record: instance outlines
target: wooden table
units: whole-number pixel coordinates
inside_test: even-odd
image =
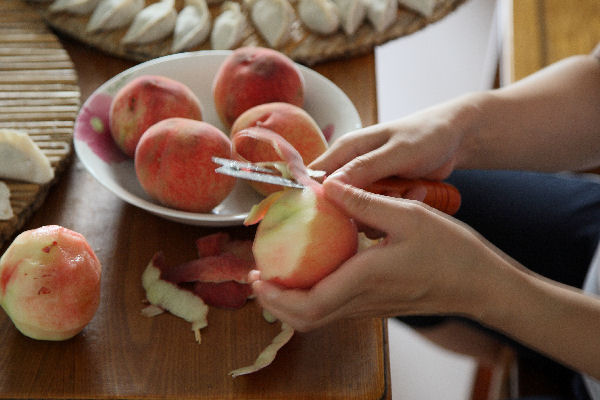
[[[569,2],[558,0],[506,0],[509,10],[503,50],[503,83],[509,83],[521,79],[554,62],[572,55],[590,53],[596,44],[600,43],[600,3],[596,0],[583,0],[575,2]]]
[[[380,318],[342,321],[310,333],[296,334],[280,352],[272,365],[258,373],[233,379],[226,374],[231,370],[249,364],[279,330],[279,324],[269,325],[263,321],[257,305],[252,302],[236,312],[211,308],[209,315],[209,326],[202,331],[203,344],[197,344],[187,322],[167,314],[149,319],[140,315],[144,294],[140,280],[143,270],[155,252],[162,249],[171,262],[178,263],[194,258],[194,242],[197,237],[216,232],[216,228],[183,225],[154,216],[122,201],[98,183],[75,157],[52,189],[44,204],[26,224],[25,229],[51,224],[58,224],[82,233],[90,243],[103,264],[102,301],[96,316],[81,334],[66,342],[44,342],[27,339],[14,328],[4,313],[0,315],[0,398],[108,398],[297,399],[391,399],[386,322]],[[320,65],[315,68],[345,91],[358,109],[364,126],[376,121],[376,103],[373,53],[366,56]],[[82,104],[101,83],[134,64],[107,55],[62,37],[63,46],[68,52],[78,73]],[[218,228],[237,238],[251,238],[253,233],[249,227]]]

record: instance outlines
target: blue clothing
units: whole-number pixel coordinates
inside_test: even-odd
[[[594,259],[600,240],[600,176],[564,174],[550,174],[515,171],[455,171],[448,181],[456,186],[461,193],[463,201],[456,217],[471,226],[493,244],[531,270],[552,279],[581,289],[587,276],[586,289],[591,290],[595,285],[595,293],[600,293],[600,282],[596,276],[592,277],[591,272],[597,274],[600,262],[600,252]],[[584,377],[588,393],[592,400],[600,400],[600,382]],[[577,396],[586,399],[584,393]],[[591,269],[592,259],[596,265]]]

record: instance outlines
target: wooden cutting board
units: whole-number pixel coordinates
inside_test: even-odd
[[[80,94],[77,84],[77,76],[70,59],[58,40],[46,27],[37,10],[30,8],[20,0],[1,0],[0,5],[0,128],[16,129],[27,132],[33,140],[50,160],[55,172],[56,180],[47,184],[41,185],[12,181],[6,181],[11,191],[11,203],[15,216],[7,221],[0,221],[0,249],[14,234],[43,202],[50,188],[60,176],[72,154],[72,135],[74,122],[79,108]]]
[[[33,227],[53,223],[69,227],[85,235],[103,264],[101,302],[95,317],[80,334],[65,342],[34,341],[19,333],[4,312],[0,312],[0,398],[23,399],[108,399],[390,399],[390,391],[386,323],[379,318],[342,321],[309,333],[298,333],[280,351],[272,365],[257,373],[232,379],[227,372],[249,364],[280,330],[279,323],[269,324],[263,320],[259,307],[254,301],[237,311],[210,308],[207,327],[202,332],[202,344],[196,343],[190,324],[169,314],[148,318],[141,314],[145,296],[141,283],[141,274],[155,251],[164,250],[168,261],[175,264],[195,258],[194,239],[202,235],[214,233],[214,229],[177,224],[152,215],[125,203],[104,188],[75,160],[69,165],[62,164],[60,156],[52,162],[62,176],[28,224]],[[52,34],[46,31],[36,11],[17,0],[1,0],[0,5],[1,101],[10,101],[2,105],[2,123],[53,138],[63,136],[61,151],[70,155],[70,136],[78,102],[68,101],[70,93],[78,99],[77,79],[64,52]],[[81,44],[85,67],[79,71],[101,70],[105,73],[112,68],[97,53]],[[33,103],[20,98],[31,96],[37,101],[38,87],[44,88],[44,103],[25,113]],[[226,230],[239,238],[249,239],[253,232],[242,226]],[[59,98],[62,105],[55,107],[49,99]],[[45,67],[35,69],[30,63],[39,63]],[[3,109],[16,101],[9,112]]]

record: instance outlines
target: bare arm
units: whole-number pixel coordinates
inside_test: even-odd
[[[310,330],[342,318],[373,316],[382,317],[400,315],[453,314],[467,316],[499,331],[581,372],[600,378],[600,365],[597,361],[600,345],[597,334],[600,323],[600,298],[585,295],[580,291],[551,281],[532,273],[497,249],[469,227],[439,212],[425,208],[413,201],[395,199],[374,195],[332,179],[325,181],[326,193],[337,205],[359,221],[386,233],[386,239],[381,243],[359,253],[309,290],[285,290],[261,279],[258,270],[251,274],[254,292],[260,304],[276,316],[298,330]]]
[[[600,298],[588,295],[577,289],[563,285],[527,271],[513,261],[499,258],[491,261],[498,264],[496,268],[485,269],[491,276],[482,278],[486,283],[479,288],[482,292],[474,294],[473,307],[467,314],[483,323],[500,331],[528,346],[574,369],[600,379],[600,365],[597,359],[600,349],[600,344],[596,333],[600,324]]]
[[[600,165],[600,60],[590,55],[571,57],[555,64],[533,75],[505,88],[474,96],[478,112],[460,146],[456,167],[485,169],[502,168],[550,171],[587,169]]]
[[[357,189],[384,177],[396,174],[409,177],[445,178],[455,168],[476,169],[509,168],[548,171],[588,169],[600,165],[600,60],[592,56],[576,56],[560,62],[509,87],[484,93],[470,94],[399,120],[372,126],[344,136],[311,166],[333,173],[324,183],[326,195],[356,220],[386,234],[383,242],[355,256],[308,291],[284,290],[264,281],[255,272],[253,285],[258,301],[275,315],[300,330],[312,329],[338,319],[349,317],[447,313],[465,315],[503,332],[565,364],[600,379],[600,341],[597,336],[600,319],[600,299],[533,274],[462,223],[412,201],[373,195]]]
[[[600,166],[600,56],[584,55],[568,58],[505,88],[479,93],[468,94],[401,119],[367,127],[345,135],[336,141],[331,148],[310,166],[314,168],[338,173],[337,178],[358,187],[364,187],[377,180],[392,175],[443,179],[454,169],[525,169],[543,171],[580,170]]]

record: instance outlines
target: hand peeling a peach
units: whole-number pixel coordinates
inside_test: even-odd
[[[288,189],[274,193],[252,209],[246,221],[248,225],[260,221],[253,245],[256,269],[248,275],[256,298],[264,308],[296,330],[304,331],[316,328],[341,318],[364,316],[382,316],[402,314],[404,310],[390,306],[402,307],[413,297],[428,296],[430,287],[416,284],[424,282],[444,288],[443,282],[436,276],[437,264],[429,261],[444,259],[443,254],[457,253],[450,240],[444,240],[444,232],[454,228],[447,216],[414,200],[399,199],[371,193],[345,184],[332,175],[321,185],[310,178],[299,154],[280,136],[259,127],[252,127],[237,133],[234,140],[255,140],[270,144],[287,164],[289,175],[304,185],[305,189]],[[384,233],[385,239],[372,241],[358,236],[355,221]],[[440,254],[432,255],[424,251],[432,236],[440,243]],[[444,298],[433,292],[437,302]],[[451,295],[446,291],[440,289],[440,295]]]

